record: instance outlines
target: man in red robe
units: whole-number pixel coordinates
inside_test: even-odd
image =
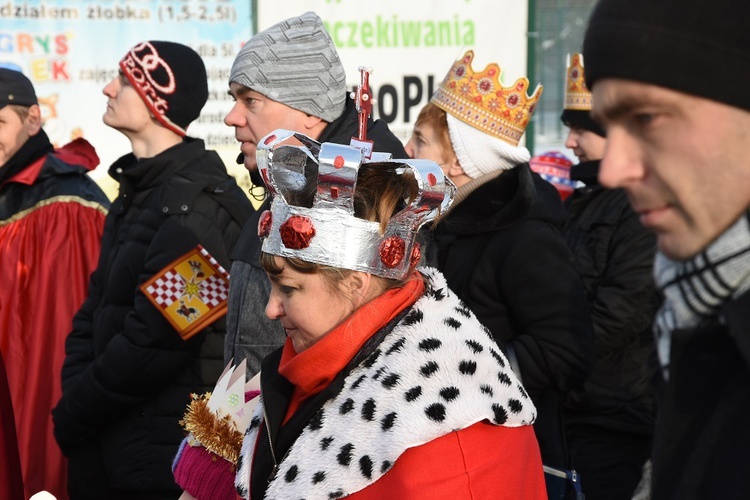
[[[61,499],[66,498],[66,463],[53,437],[50,410],[61,394],[60,374],[64,355],[64,339],[71,328],[71,320],[85,298],[89,276],[97,264],[104,221],[109,204],[107,197],[87,174],[99,161],[93,147],[81,138],[58,150],[54,149],[42,128],[41,113],[32,83],[22,73],[0,67],[0,284],[0,352],[5,363],[13,408],[26,498],[43,489]]]

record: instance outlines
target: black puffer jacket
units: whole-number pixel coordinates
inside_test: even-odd
[[[596,181],[600,161],[582,163],[573,167],[570,177],[584,182],[587,186],[577,189],[566,201],[568,219],[563,229],[563,235],[573,254],[591,304],[596,344],[596,361],[590,378],[583,387],[572,391],[566,403],[566,423],[593,425],[603,428],[648,435],[653,434],[655,407],[652,379],[656,369],[654,337],[651,327],[659,302],[652,275],[653,261],[656,245],[656,235],[642,227],[630,206],[624,190],[605,190]]]
[[[223,368],[222,349],[225,320],[218,321],[185,342],[137,287],[199,243],[225,267],[229,266],[229,253],[253,207],[230,176],[216,153],[206,151],[202,141],[189,138],[153,158],[138,161],[131,153],[117,160],[109,171],[120,183],[120,191],[106,219],[100,261],[91,279],[88,298],[74,319],[73,330],[66,341],[66,359],[62,371],[63,396],[53,412],[56,440],[70,460],[71,493],[75,492],[76,480],[101,474],[108,491],[126,490],[150,492],[177,490],[169,467],[183,435],[178,423],[191,394],[211,390]]]
[[[659,398],[659,413],[653,447],[652,499],[701,500],[706,499],[745,500],[750,490],[750,454],[748,456],[750,400],[750,291],[724,305],[718,316],[704,319],[696,328],[676,329],[671,334],[669,380]]]
[[[231,255],[233,262],[231,272],[233,278],[231,286],[225,345],[225,360],[227,364],[232,358],[236,364],[243,359],[247,359],[248,372],[254,374],[258,372],[263,358],[281,346],[285,339],[285,333],[278,320],[268,320],[265,314],[265,308],[270,292],[270,283],[260,265],[261,243],[257,233],[259,215],[270,207],[270,198],[267,198],[257,212],[247,223]],[[356,136],[358,131],[358,117],[353,100],[347,98],[345,111],[340,117],[325,128],[318,141],[348,144],[352,136]],[[385,122],[381,120],[370,120],[368,127],[368,139],[373,141],[375,152],[390,152],[397,159],[407,158],[403,145],[392,133]]]
[[[557,228],[564,221],[564,210],[555,188],[531,171],[527,163],[512,168],[479,187],[457,206],[452,208],[434,231],[439,268],[445,276],[449,286],[468,306],[488,329],[502,348],[512,347],[518,362],[523,383],[539,411],[535,428],[545,464],[559,467],[568,465],[560,417],[562,398],[567,391],[583,383],[589,375],[593,360],[593,335],[590,313],[582,283],[575,270],[571,254]]]

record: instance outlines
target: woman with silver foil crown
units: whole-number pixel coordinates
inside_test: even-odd
[[[437,270],[414,267],[420,258],[415,239],[419,226],[433,219],[449,204],[455,189],[434,162],[404,161],[362,162],[362,153],[356,148],[328,143],[320,145],[294,134],[306,147],[280,146],[292,133],[277,131],[266,138],[258,163],[276,193],[270,213],[261,218],[259,232],[264,239],[262,261],[273,286],[265,314],[280,320],[288,335],[284,347],[265,359],[261,371],[262,402],[249,427],[238,466],[237,485],[240,495],[251,498],[383,498],[395,495],[406,498],[544,498],[545,494],[539,452],[531,425],[537,411],[485,329],[448,288]]]
[[[236,491],[244,498],[308,499],[353,498],[488,498],[527,499],[546,498],[541,461],[532,426],[537,411],[488,332],[447,286],[444,278],[436,269],[415,267],[420,258],[416,232],[450,204],[455,188],[434,162],[421,160],[364,161],[359,148],[329,143],[319,144],[299,134],[277,129],[259,144],[258,165],[275,197],[270,211],[260,217],[259,232],[264,241],[261,261],[273,285],[265,314],[280,320],[287,334],[285,346],[265,358],[261,370],[261,398],[245,435],[236,470]],[[304,146],[284,145],[292,135]]]

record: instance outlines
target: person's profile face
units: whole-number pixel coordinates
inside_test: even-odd
[[[229,93],[235,101],[233,106],[224,119],[225,124],[235,128],[235,138],[240,144],[240,149],[244,156],[244,165],[251,172],[257,170],[256,152],[258,142],[269,133],[280,128],[305,133],[303,122],[306,115],[300,111],[273,100],[255,91],[233,81],[230,85]]]
[[[279,275],[268,274],[272,289],[265,310],[268,319],[279,319],[296,352],[300,353],[316,343],[353,313],[356,307],[355,302],[345,296],[343,290],[333,290],[320,273],[301,273],[285,265]],[[278,256],[277,263],[284,262]]]
[[[0,168],[4,167],[9,160],[13,157],[28,139],[35,133],[32,127],[32,121],[31,117],[21,118],[17,112],[10,105],[6,105],[0,111]],[[38,106],[36,106],[37,116],[39,111]]]
[[[438,164],[446,175],[448,175],[449,159],[449,154],[454,157],[453,151],[446,151],[440,140],[439,133],[431,123],[423,122],[416,125],[415,126],[411,137],[405,146],[405,150],[410,158],[431,160]]]
[[[574,125],[570,126],[568,135],[566,139],[565,146],[573,151],[580,162],[600,160],[604,156],[604,152],[606,144],[606,139],[589,130]]]
[[[659,248],[670,258],[680,260],[689,259],[705,248],[729,227],[750,205],[750,155],[746,154],[750,133],[750,113],[718,102],[652,85],[623,79],[607,78],[596,82],[593,89],[594,118],[606,128],[607,143],[599,174],[600,184],[610,188],[624,188],[642,224],[656,233]]]
[[[138,134],[148,129],[154,121],[153,116],[145,103],[125,75],[121,72],[103,88],[102,92],[108,98],[103,116],[103,123],[121,132],[127,136]]]

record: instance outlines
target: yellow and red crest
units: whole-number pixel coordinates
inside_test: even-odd
[[[226,314],[229,290],[229,275],[223,268],[202,246],[198,246],[172,262],[141,285],[140,289],[177,331],[185,341],[213,322]]]

